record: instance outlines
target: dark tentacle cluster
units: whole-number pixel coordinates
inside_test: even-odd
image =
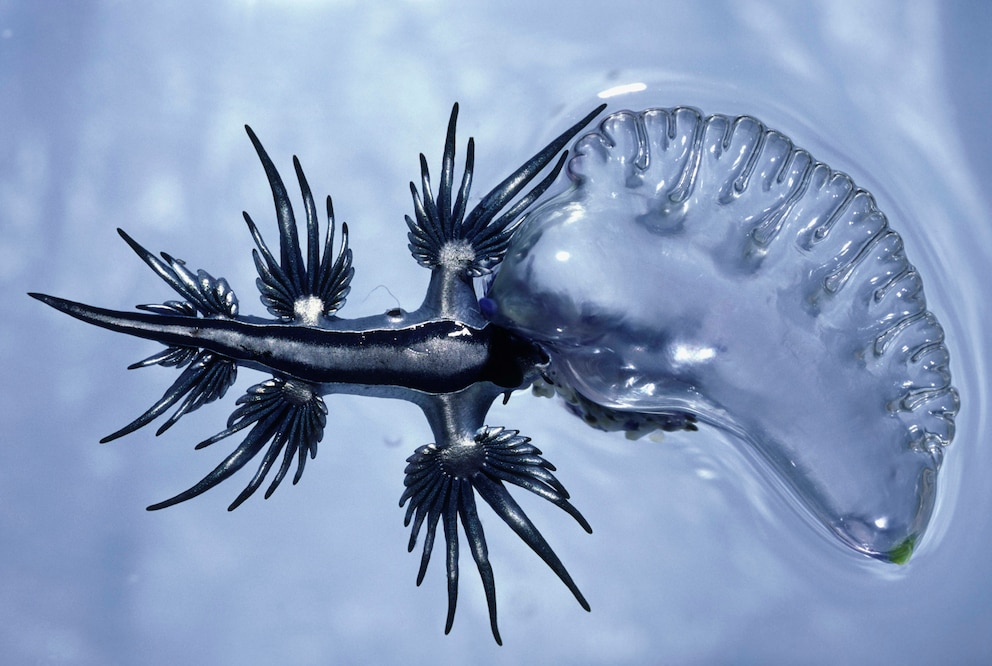
[[[148,424],[185,397],[179,407],[156,431],[156,435],[160,435],[177,422],[182,416],[223,397],[236,380],[237,366],[232,360],[208,351],[184,347],[170,347],[162,352],[132,365],[128,369],[158,365],[166,367],[185,367],[178,379],[170,386],[161,399],[139,417],[123,428],[101,439],[101,443],[106,443],[132,432]]]
[[[468,141],[464,171],[460,187],[453,198],[455,146],[455,137],[458,109],[457,102],[451,111],[442,160],[441,178],[436,201],[432,193],[429,170],[425,156],[420,154],[422,197],[414,182],[410,183],[416,219],[406,216],[410,251],[421,266],[434,269],[457,257],[469,277],[477,277],[487,274],[501,261],[522,213],[548,189],[558,176],[568,156],[562,148],[606,106],[601,105],[531,158],[493,189],[466,215],[466,206],[471,186],[474,166],[474,138]],[[529,183],[560,154],[559,159],[545,177],[529,191],[523,194]]]
[[[271,314],[284,320],[316,325],[318,315],[330,317],[344,306],[354,272],[352,264],[352,251],[348,246],[348,224],[342,224],[342,240],[337,257],[333,260],[332,247],[335,224],[331,196],[326,198],[327,228],[322,260],[319,248],[319,232],[315,202],[298,158],[294,156],[293,160],[305,207],[307,224],[307,257],[304,263],[293,210],[287,191],[279,174],[254,132],[246,125],[246,130],[262,163],[271,188],[276,210],[280,236],[280,260],[276,260],[264,242],[256,226],[246,211],[243,215],[257,247],[252,253],[259,275],[257,282],[262,302]]]
[[[257,490],[282,452],[282,462],[264,497],[269,498],[285,476],[293,460],[297,459],[297,469],[293,481],[294,485],[301,479],[307,456],[314,458],[326,424],[327,409],[323,400],[310,386],[302,382],[273,378],[249,388],[246,394],[237,400],[239,406],[229,418],[227,428],[197,445],[197,449],[208,446],[249,426],[253,426],[242,443],[208,475],[191,488],[169,499],[149,507],[149,511],[162,509],[190,499],[212,488],[242,468],[268,444],[268,448],[255,474],[247,486],[228,508],[234,510]]]
[[[105,443],[130,433],[148,424],[181,400],[180,406],[157,431],[155,435],[160,435],[177,422],[182,416],[224,396],[236,379],[238,364],[226,357],[189,346],[169,346],[164,351],[131,365],[129,369],[159,365],[165,367],[186,368],[180,376],[154,405],[131,423],[101,440]],[[119,234],[147,265],[178,293],[184,297],[185,301],[168,301],[163,304],[138,305],[139,309],[160,314],[175,314],[194,318],[198,315],[205,317],[234,318],[238,313],[238,299],[224,278],[216,279],[201,269],[195,274],[186,267],[184,262],[163,252],[161,261],[122,230],[118,229]]]
[[[126,232],[118,228],[118,233],[148,266],[188,302],[185,306],[177,305],[175,301],[168,302],[164,307],[179,314],[194,316],[197,312],[204,317],[222,317],[233,318],[237,316],[239,310],[238,299],[224,278],[213,278],[207,271],[200,270],[195,274],[186,267],[184,261],[172,257],[164,251],[161,255],[164,261],[160,260],[130,237]],[[158,305],[145,305],[138,308],[157,313],[163,307]]]
[[[560,381],[553,367],[547,367],[532,387],[533,394],[543,397],[560,397],[569,411],[591,427],[608,432],[624,431],[628,439],[636,439],[655,432],[694,431],[698,430],[697,420],[694,415],[676,409],[651,413],[642,413],[613,409],[597,403],[585,397],[566,382]]]
[[[494,639],[501,644],[497,623],[494,575],[489,561],[484,532],[476,509],[475,492],[541,557],[570,590],[584,609],[589,610],[588,604],[557,555],[506,489],[504,481],[527,489],[566,511],[588,532],[592,531],[587,521],[569,501],[569,494],[552,473],[555,467],[541,456],[541,451],[514,430],[484,427],[470,440],[447,446],[432,444],[421,447],[407,460],[405,491],[400,501],[400,507],[409,501],[404,525],[413,524],[408,548],[411,552],[426,520],[426,533],[417,584],[423,581],[433,548],[437,524],[442,523],[446,542],[448,590],[449,601],[445,633],[451,631],[457,602],[458,564],[458,520],[462,524],[485,589]]]

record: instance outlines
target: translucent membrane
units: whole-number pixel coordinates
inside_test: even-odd
[[[616,112],[576,143],[568,168],[573,187],[536,208],[517,232],[483,305],[494,321],[543,344],[551,355],[555,380],[603,407],[630,412],[633,417],[682,410],[735,435],[748,449],[759,454],[820,521],[851,547],[880,559],[904,562],[929,523],[943,449],[952,439],[959,396],[951,386],[942,328],[926,305],[921,279],[870,193],[752,117],[703,116],[692,108]]]

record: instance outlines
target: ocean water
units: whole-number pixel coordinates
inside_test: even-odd
[[[982,662],[992,658],[990,455],[986,266],[992,245],[988,180],[992,173],[992,138],[981,111],[990,101],[989,8],[931,4],[818,2],[800,10],[786,2],[666,3],[511,3],[489,10],[439,2],[397,3],[371,9],[357,2],[254,2],[153,8],[112,2],[78,2],[57,11],[0,3],[0,284],[3,288],[0,492],[0,655],[9,663],[394,663],[534,662],[547,663],[883,663]],[[331,395],[326,436],[300,484],[225,511],[247,480],[244,473],[189,503],[151,514],[143,508],[190,486],[225,456],[224,443],[196,453],[192,445],[220,429],[236,397],[261,376],[244,370],[226,400],[200,410],[157,439],[148,429],[103,446],[96,442],[143,412],[175,378],[170,369],[124,370],[158,346],[85,326],[23,296],[30,289],[117,309],[172,297],[114,232],[119,226],[151,250],[164,250],[231,282],[246,313],[260,315],[243,209],[270,235],[274,227],[268,185],[241,126],[250,123],[285,176],[298,154],[316,194],[332,193],[338,218],[349,223],[357,273],[344,317],[418,306],[429,277],[409,256],[403,215],[412,211],[407,183],[418,178],[418,152],[437,164],[451,102],[460,102],[460,142],[476,137],[476,190],[480,195],[614,86],[637,83],[645,89],[606,101],[635,107],[693,105],[708,113],[752,114],[872,192],[923,276],[928,302],[944,327],[962,408],[939,478],[935,517],[910,563],[900,567],[858,556],[820,532],[715,429],[635,441],[589,429],[553,401],[520,393],[490,413],[488,423],[522,430],[542,449],[595,531],[591,536],[538,498],[520,498],[593,606],[587,615],[540,560],[490,515],[486,530],[496,578],[503,648],[491,641],[481,584],[464,560],[459,609],[451,635],[444,637],[444,576],[436,560],[420,589],[398,506],[406,457],[431,436],[419,409],[400,402]]]

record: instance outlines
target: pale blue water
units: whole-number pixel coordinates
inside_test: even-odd
[[[989,474],[987,279],[992,142],[981,109],[989,104],[989,9],[944,9],[941,3],[825,3],[800,11],[784,1],[693,5],[522,3],[475,11],[440,2],[367,9],[359,4],[246,2],[164,9],[95,2],[54,10],[26,5],[0,7],[0,283],[4,293],[0,474],[0,656],[12,663],[490,662],[495,660],[580,663],[723,662],[803,663],[978,661],[992,659],[991,489]],[[242,124],[250,122],[281,170],[299,153],[316,193],[333,193],[338,218],[349,223],[356,270],[349,306],[355,316],[419,304],[429,275],[409,257],[403,215],[411,211],[407,182],[417,177],[419,151],[437,163],[450,104],[461,102],[460,132],[477,140],[476,189],[482,193],[611,85],[651,81],[644,106],[695,105],[708,113],[753,114],[872,192],[924,276],[929,307],[943,324],[963,407],[941,473],[934,519],[912,562],[902,569],[859,558],[815,531],[716,431],[670,434],[660,443],[595,432],[548,400],[519,395],[488,418],[535,438],[595,531],[591,536],[539,500],[521,499],[593,606],[587,615],[540,560],[498,523],[487,532],[497,583],[504,648],[492,644],[481,587],[467,566],[454,630],[443,637],[444,583],[436,565],[420,589],[413,586],[419,557],[407,554],[399,500],[405,458],[431,435],[418,410],[404,403],[336,396],[328,400],[329,429],[301,484],[225,512],[242,485],[222,486],[191,502],[151,515],[143,508],[191,485],[226,455],[224,450],[193,452],[192,444],[220,428],[232,400],[259,377],[246,371],[223,404],[200,409],[158,440],[143,431],[102,447],[97,441],[143,412],[175,376],[167,369],[123,370],[159,347],[81,325],[22,296],[33,289],[118,309],[171,296],[114,232],[119,225],[149,249],[167,251],[232,282],[247,313],[264,312],[252,295],[251,240],[239,216],[244,208],[263,226],[271,223],[271,198]]]

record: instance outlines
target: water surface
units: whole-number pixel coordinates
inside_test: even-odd
[[[989,223],[990,138],[977,104],[988,103],[988,11],[946,10],[941,3],[827,3],[800,11],[787,2],[730,2],[705,5],[529,3],[471,10],[444,1],[367,9],[363,4],[234,2],[170,9],[92,1],[53,12],[23,4],[0,8],[0,201],[0,283],[3,287],[4,446],[0,450],[0,620],[0,653],[10,662],[253,663],[537,661],[578,663],[715,662],[845,663],[866,658],[905,663],[980,661],[990,656],[992,574],[987,556],[992,540],[988,403],[989,317],[984,298],[992,228]],[[436,567],[419,590],[398,503],[405,457],[431,436],[418,410],[407,404],[334,396],[320,452],[301,484],[225,512],[237,489],[222,486],[191,503],[151,515],[143,507],[188,487],[226,454],[191,449],[228,416],[221,405],[200,410],[157,440],[145,432],[101,447],[96,441],[140,414],[174,377],[168,370],[124,371],[157,347],[80,325],[22,296],[31,289],[118,309],[167,297],[167,290],[119,239],[119,225],[149,249],[167,251],[232,282],[247,313],[260,313],[242,210],[268,225],[272,199],[241,125],[250,123],[283,171],[297,152],[316,192],[334,194],[337,217],[349,223],[357,270],[349,303],[350,316],[419,305],[429,275],[408,256],[404,219],[420,150],[437,163],[450,104],[461,102],[460,131],[477,137],[477,190],[494,183],[612,85],[649,81],[645,106],[693,105],[712,113],[755,115],[872,192],[925,277],[928,304],[944,325],[962,405],[955,441],[944,460],[934,521],[910,564],[900,568],[860,558],[814,532],[716,431],[672,434],[659,443],[592,431],[551,401],[520,395],[488,418],[535,438],[595,531],[592,537],[537,500],[520,500],[562,558],[594,609],[587,615],[539,560],[498,523],[487,531],[498,587],[504,648],[492,645],[481,588],[466,574],[453,634],[443,637],[444,584]],[[230,399],[258,380],[244,372]]]

